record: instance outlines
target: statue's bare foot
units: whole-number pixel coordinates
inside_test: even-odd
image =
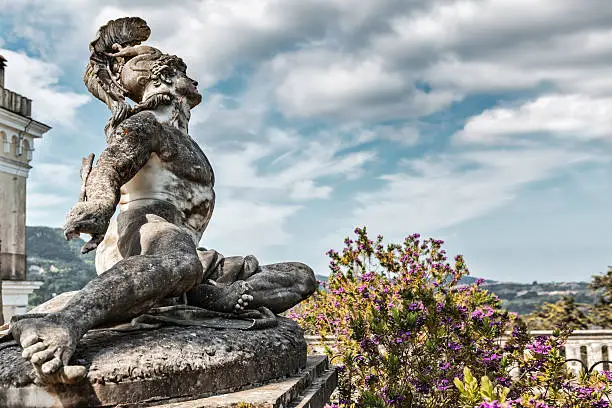
[[[250,286],[244,281],[237,281],[227,285],[219,285],[214,287],[218,289],[218,294],[212,305],[214,310],[225,312],[234,312],[238,313],[248,308],[249,302],[252,302],[253,298],[249,293]]]
[[[203,284],[193,291],[188,294],[188,303],[198,306],[221,312],[232,313],[230,312],[238,313],[248,308],[249,304],[253,301],[253,296],[249,295],[250,285],[244,281],[239,280],[230,284]]]
[[[50,314],[44,317],[23,318],[11,323],[10,328],[12,334],[15,339],[23,348],[23,357],[30,361],[33,365],[40,381],[44,383],[74,383],[84,379],[87,370],[82,366],[69,366],[68,361],[75,351],[79,336],[74,328],[69,324],[61,322],[57,315]]]

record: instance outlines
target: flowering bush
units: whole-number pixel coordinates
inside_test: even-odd
[[[480,287],[481,281],[469,286],[458,286],[459,279],[468,273],[463,258],[458,256],[449,264],[441,241],[432,239],[421,241],[418,233],[407,238],[402,245],[383,245],[381,235],[374,241],[369,239],[364,228],[355,230],[357,236],[354,241],[347,238],[346,247],[341,253],[329,251],[331,272],[327,286],[320,290],[309,300],[293,311],[295,316],[306,329],[317,333],[324,339],[334,339],[333,347],[340,355],[339,403],[346,406],[384,407],[453,406],[459,398],[459,390],[452,384],[455,377],[463,378],[463,366],[469,366],[479,376],[487,374],[501,381],[506,381],[507,361],[502,358],[500,346],[495,340],[508,328],[513,316],[500,309],[500,299]]]
[[[341,407],[521,407],[548,407],[536,404],[552,395],[568,393],[577,398],[588,384],[589,401],[600,401],[601,394],[607,390],[604,376],[586,376],[584,381],[571,383],[558,349],[563,338],[561,334],[553,340],[541,339],[531,342],[525,330],[518,325],[516,316],[501,309],[501,300],[481,287],[482,279],[471,285],[460,285],[459,280],[468,273],[463,258],[458,255],[449,263],[441,241],[433,239],[421,240],[418,233],[407,237],[402,244],[383,244],[383,236],[370,240],[364,228],[357,228],[355,239],[346,238],[343,252],[329,251],[331,274],[328,281],[308,300],[289,312],[289,316],[295,318],[308,331],[318,334],[323,342],[332,342],[325,350],[339,369],[338,397],[332,406]],[[514,328],[513,335],[505,345],[498,340],[502,334]],[[513,380],[509,374],[513,368],[521,369],[521,376]],[[538,393],[544,383],[547,387],[544,393]],[[583,405],[559,405],[571,407]]]

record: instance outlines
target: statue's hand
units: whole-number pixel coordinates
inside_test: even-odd
[[[103,239],[115,209],[114,205],[102,200],[90,200],[88,201],[80,201],[75,204],[67,215],[67,219],[64,228],[64,233],[67,240],[78,238],[81,233],[89,234],[91,238],[81,249],[82,254],[94,250]]]

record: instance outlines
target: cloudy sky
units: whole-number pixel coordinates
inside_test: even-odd
[[[104,148],[103,126],[108,116],[107,107],[89,95],[81,79],[88,57],[88,45],[99,26],[116,17],[141,15],[152,28],[150,44],[183,57],[204,95],[204,103],[194,110],[190,132],[208,154],[216,173],[217,206],[202,243],[227,255],[253,253],[264,263],[286,260],[306,261],[322,274],[327,274],[326,249],[342,247],[342,240],[359,224],[394,241],[414,232],[446,240],[448,252],[465,254],[473,275],[512,282],[586,280],[612,263],[612,5],[609,0],[195,0],[168,1],[0,0],[0,53],[8,59],[6,86],[33,99],[34,117],[54,127],[36,146],[28,190],[28,225],[60,226],[78,194],[80,158]]]

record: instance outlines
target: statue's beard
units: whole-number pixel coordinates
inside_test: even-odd
[[[191,109],[200,104],[202,100],[202,95],[198,92],[196,87],[190,84],[186,85],[179,82],[176,88],[176,92],[179,97],[185,99],[189,105],[190,109]]]

